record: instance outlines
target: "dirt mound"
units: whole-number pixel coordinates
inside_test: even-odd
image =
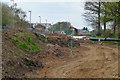
[[[7,30],[3,30],[2,33],[2,73],[3,77],[24,77],[25,73],[29,71],[36,70],[38,68],[43,68],[43,64],[32,57],[29,51],[28,52],[21,47],[19,49],[18,45],[15,45],[13,39],[13,37],[17,37],[23,39],[23,37],[19,35],[25,34],[29,34],[34,35],[33,33],[24,31],[23,30],[19,31],[19,30],[17,31],[13,30],[15,31]]]
[[[70,49],[69,48],[65,48],[60,46],[56,44],[56,45],[51,44],[45,41],[45,37],[44,37],[41,35],[39,35],[36,33],[31,32],[22,30],[3,30],[2,35],[2,68],[3,66],[2,71],[3,71],[2,73],[3,77],[13,77],[17,78],[19,77],[23,77],[27,76],[25,74],[33,71],[38,69],[42,69],[45,65],[45,62],[49,60],[50,62],[53,59],[57,60],[60,59],[67,58],[65,57],[69,56]]]
[[[75,40],[72,42],[76,42],[75,46],[71,49],[67,46],[68,44],[68,38],[64,37],[48,37],[47,36],[48,40],[46,43],[46,38],[42,36],[32,32],[21,30],[3,30],[2,37],[2,73],[3,77],[20,78],[24,78],[22,77],[29,78],[41,78],[45,77],[52,78],[50,77],[57,78],[68,78],[73,77],[71,78],[92,77],[117,77],[118,63],[118,53],[117,48],[119,48],[115,45],[105,45],[87,40]],[[80,42],[80,46],[79,44]]]
[[[71,39],[70,38],[58,37],[48,37],[47,40],[48,42],[55,45],[56,44],[57,44],[62,47],[69,47],[71,42]],[[76,40],[72,39],[72,43],[73,47],[79,47],[80,46],[80,42]]]
[[[50,34],[48,35],[47,36],[47,41],[50,43],[55,45],[56,44],[62,47],[70,47],[71,42],[72,42],[72,46],[75,47],[80,47],[80,44],[91,44],[96,43],[92,41],[87,38],[77,39],[72,38],[74,39],[72,39],[68,36],[64,34]]]
[[[41,78],[39,77],[56,78],[92,78],[90,77],[97,78],[109,78],[107,77],[113,78],[117,78],[118,76],[118,55],[117,57],[118,53],[117,48],[115,48],[107,46],[87,44],[83,44],[85,45],[81,45],[81,47],[77,48],[74,49],[72,54],[70,54],[74,57],[67,57],[66,60],[58,60],[60,61],[53,60],[48,62],[50,63],[46,63],[46,66],[41,70],[37,70],[36,74],[35,76],[35,72],[33,76],[30,77],[34,77]]]

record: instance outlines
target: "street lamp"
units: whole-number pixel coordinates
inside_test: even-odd
[[[30,28],[31,26],[31,11],[27,11],[30,13]]]
[[[40,25],[41,23],[41,16],[39,16],[40,20]]]

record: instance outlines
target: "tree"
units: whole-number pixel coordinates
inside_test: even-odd
[[[87,27],[84,29],[87,31],[89,31]]]
[[[0,11],[0,25],[2,25],[2,11]],[[2,3],[0,1],[0,10],[2,10]]]
[[[85,5],[85,9],[86,11],[84,15],[86,20],[86,21],[90,22],[90,23],[93,27],[93,28],[97,30],[97,33],[101,33],[100,30],[101,27],[99,26],[104,25],[104,33],[106,33],[106,29],[108,29],[106,27],[107,23],[111,23],[113,26],[112,30],[110,30],[114,32],[115,35],[116,33],[116,27],[120,25],[120,2],[86,2]]]
[[[104,25],[104,34],[106,30],[106,22],[110,22],[113,23],[113,31],[115,35],[116,31],[114,30],[116,30],[116,26],[120,24],[120,2],[103,2],[103,6],[101,8],[101,15],[102,13],[101,17],[101,21]]]
[[[84,26],[82,30],[86,30],[86,28]]]
[[[21,26],[22,29],[22,27],[25,28],[25,26],[29,26],[26,24],[29,22],[25,21],[25,17],[27,17],[26,14],[27,13],[20,8],[16,8],[18,9],[15,9],[15,16],[16,24],[15,22],[16,26],[21,27],[20,26]],[[19,24],[19,26],[17,25]]]
[[[26,28],[28,26],[28,22],[26,21],[25,20],[26,15],[25,11],[24,11],[21,9],[17,8],[13,8],[13,6],[9,7],[7,4],[3,3],[1,3],[0,6],[1,10],[2,10],[0,14],[1,15],[1,19],[0,23],[1,21],[0,25],[13,27],[16,28]],[[16,3],[16,5],[17,5],[17,4]]]
[[[100,18],[101,22],[102,24],[103,22],[104,28],[104,35],[106,31],[106,21],[107,13],[106,15],[107,11],[105,2],[103,2],[103,4],[101,8],[102,8],[101,11],[102,16],[100,16],[101,20]]]
[[[2,18],[2,24],[0,24],[4,26],[8,25],[12,26],[11,22],[12,24],[13,22],[13,18],[14,20],[11,8],[6,4],[5,3],[1,3],[0,6],[2,10],[2,14],[1,12]]]
[[[19,16],[19,18],[25,20],[26,14],[25,10],[24,12],[20,7],[20,9],[16,9],[15,12],[16,16]]]
[[[102,3],[98,2],[98,35],[101,35],[101,31],[100,28],[101,30],[100,19],[100,10],[101,4]]]
[[[52,31],[63,31],[68,29],[71,25],[71,23],[69,22],[58,22],[54,24],[53,23],[52,27],[51,27],[47,30]]]
[[[84,15],[86,19],[86,21],[89,21],[92,26],[95,26],[93,28],[97,29],[97,34],[100,35],[101,35],[101,31],[100,18],[100,14],[101,2],[86,2],[85,5],[84,9],[86,10],[85,14]]]

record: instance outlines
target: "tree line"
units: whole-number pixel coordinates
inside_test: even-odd
[[[69,22],[58,22],[54,24],[48,29],[50,32],[58,31],[61,31],[68,30],[71,25],[71,23]]]
[[[84,15],[86,22],[87,20],[94,29],[95,30],[97,31],[97,35],[104,35],[104,37],[107,33],[108,35],[108,33],[107,25],[109,24],[112,26],[108,26],[110,28],[111,27],[110,31],[109,32],[113,33],[114,36],[120,32],[116,31],[116,29],[120,29],[119,26],[120,28],[120,2],[85,2],[85,3],[84,7],[85,11]],[[104,30],[102,32],[102,26],[104,26]]]

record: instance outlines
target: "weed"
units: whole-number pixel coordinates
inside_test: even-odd
[[[40,46],[35,43],[35,42],[29,35],[25,34],[24,35],[24,41],[23,41],[16,37],[13,37],[12,39],[17,48],[19,48],[26,51],[31,52],[35,52],[40,51]]]
[[[29,36],[30,35],[24,34],[24,38],[27,43],[32,43],[33,44],[34,43],[33,39]]]

